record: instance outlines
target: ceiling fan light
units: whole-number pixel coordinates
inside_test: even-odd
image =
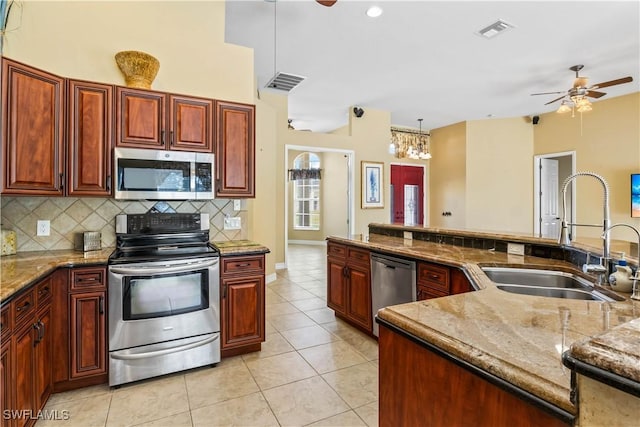
[[[577,111],[581,113],[591,111],[592,109],[591,103],[583,103],[583,104],[578,106],[577,109]]]
[[[556,112],[559,113],[566,113],[571,111],[571,109],[563,100],[563,103],[561,104]]]

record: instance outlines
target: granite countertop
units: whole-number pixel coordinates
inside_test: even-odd
[[[232,241],[225,241],[211,242],[220,252],[221,256],[243,255],[270,253],[270,249],[258,243],[248,240],[234,240]]]
[[[83,265],[100,264],[106,265],[109,257],[114,250],[113,246],[96,251],[84,252],[72,250],[39,251],[21,252],[14,255],[0,257],[0,303],[4,303],[19,291],[29,286],[59,267],[70,267]],[[256,254],[269,252],[268,248],[258,243],[247,240],[237,240],[222,242],[211,242],[219,250],[222,256]]]
[[[527,256],[510,255],[506,253],[371,234],[368,243],[359,238],[330,238],[330,240],[352,244],[370,249],[463,268],[475,283],[479,291],[387,307],[378,312],[378,317],[427,342],[571,413],[576,414],[576,408],[570,400],[571,370],[563,365],[562,353],[575,343],[587,343],[595,338],[609,342],[611,365],[627,365],[628,360],[616,359],[618,334],[637,338],[640,331],[640,321],[631,321],[640,316],[640,302],[629,300],[609,303],[519,295],[500,290],[481,270],[481,266],[499,266],[544,268],[570,272],[585,276],[573,265],[564,261]]]
[[[0,268],[1,272],[0,283],[0,302],[3,302],[17,292],[33,283],[59,267],[66,267],[96,264],[107,264],[108,258],[115,248],[104,248],[97,251],[84,252],[72,250],[39,251],[21,252],[0,258]]]

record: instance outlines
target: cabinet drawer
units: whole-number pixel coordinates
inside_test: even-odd
[[[32,318],[31,317],[32,313],[35,312],[35,301],[34,290],[32,287],[29,291],[18,298],[13,302],[14,312],[14,325],[17,327],[20,323]]]
[[[72,269],[71,271],[70,290],[105,288],[106,284],[105,277],[106,273],[106,269],[102,267],[97,268],[88,268]]]
[[[449,296],[449,292],[443,292],[439,290],[429,286],[425,286],[419,285],[417,288],[417,301]]]
[[[222,258],[222,275],[254,272],[262,273],[264,270],[264,256],[257,256],[253,257],[238,257]]]
[[[369,251],[365,250],[358,249],[350,247],[347,247],[347,257],[349,262],[353,262],[368,266],[370,262],[370,255]]]
[[[346,247],[345,245],[333,243],[329,242],[327,245],[327,254],[328,256],[345,258],[346,254]]]
[[[439,290],[448,294],[449,290],[449,269],[446,267],[424,263],[418,263],[418,275],[417,280],[431,288]]]
[[[38,284],[35,291],[36,295],[36,303],[39,308],[50,301],[52,297],[53,291],[52,285],[52,281],[51,276]]]

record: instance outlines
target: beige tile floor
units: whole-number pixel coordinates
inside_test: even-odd
[[[333,311],[326,307],[326,248],[322,246],[289,245],[288,269],[277,271],[277,279],[266,286],[266,339],[260,352],[225,359],[214,368],[203,368],[143,381],[112,390],[105,385],[51,395],[45,410],[68,411],[70,419],[63,421],[42,420],[37,422],[38,427],[53,425],[60,427],[119,426],[338,426],[378,426],[378,349],[377,342],[334,317]]]

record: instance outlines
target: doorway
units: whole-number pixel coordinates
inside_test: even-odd
[[[289,243],[312,245],[324,245],[326,236],[331,235],[346,237],[353,234],[355,229],[354,218],[355,207],[354,196],[354,181],[355,183],[353,160],[355,155],[353,150],[347,150],[286,144],[285,149],[285,168],[291,170],[293,159],[301,153],[316,153],[320,158],[321,179],[320,192],[321,227],[315,234],[321,233],[321,238],[315,237],[309,240],[296,236],[294,243],[290,241],[290,231],[293,227],[293,187],[292,182],[288,180],[288,174],[285,170],[284,225],[284,263],[276,268],[287,268],[288,252]]]
[[[390,213],[390,222],[393,224],[401,224],[411,226],[425,224],[425,196],[424,192],[425,184],[425,166],[421,166],[401,164],[391,164],[390,198],[391,202]]]
[[[534,202],[534,235],[543,238],[559,238],[562,210],[562,185],[567,177],[575,173],[575,151],[539,155],[534,157]],[[568,186],[567,191],[567,215],[571,223],[575,222],[573,207],[575,203],[573,186]]]

